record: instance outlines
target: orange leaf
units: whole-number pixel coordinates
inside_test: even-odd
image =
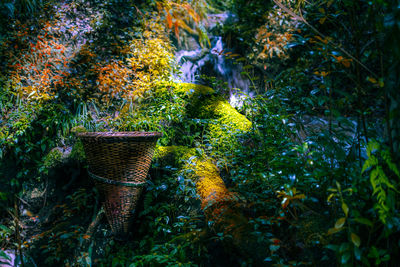
[[[349,60],[343,60],[341,63],[347,68],[351,67],[350,66],[351,61]]]
[[[340,62],[344,59],[343,58],[342,56],[338,56],[332,55],[335,59],[336,61]]]
[[[286,197],[285,197],[282,202],[281,204],[283,209],[284,209],[288,206],[289,202],[289,199]]]
[[[372,77],[368,77],[367,80],[372,83],[375,84],[377,83],[377,80],[376,79]]]
[[[175,21],[174,26],[175,35],[178,40],[179,40],[179,26],[177,21]]]
[[[167,11],[167,16],[166,17],[168,29],[171,29],[172,27],[172,17],[170,13],[168,12]]]

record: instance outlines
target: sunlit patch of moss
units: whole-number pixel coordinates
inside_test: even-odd
[[[222,97],[218,96],[214,96],[204,101],[198,108],[198,116],[201,118],[213,118],[217,119],[220,124],[227,125],[231,126],[233,129],[237,129],[243,131],[247,131],[251,128],[251,123],[245,116],[241,114],[233,107]]]
[[[207,206],[207,202],[226,197],[229,193],[221,177],[220,176],[217,168],[210,159],[200,156],[196,156],[198,153],[195,148],[188,148],[184,146],[170,146],[166,147],[157,147],[154,158],[164,164],[175,164],[180,167],[184,171],[191,174],[196,182],[196,186],[201,199],[203,207]]]
[[[220,96],[213,96],[203,101],[199,101],[197,106],[195,106],[191,112],[193,114],[195,111],[198,118],[211,119],[207,126],[208,136],[211,144],[215,149],[222,151],[229,149],[234,149],[238,144],[237,138],[239,134],[245,133],[249,131],[252,125],[248,119],[229,104],[227,100]]]
[[[71,129],[71,132],[74,133],[78,133],[85,132],[87,131],[85,127],[81,125],[77,126],[76,126]]]
[[[62,162],[63,153],[61,152],[59,148],[54,148],[45,156],[43,164],[45,168],[49,169],[55,167]]]
[[[158,96],[162,97],[164,95],[162,94],[167,94],[172,92],[176,95],[182,98],[189,97],[197,96],[199,97],[203,95],[209,95],[215,93],[215,91],[211,88],[207,86],[203,85],[188,83],[178,83],[170,81],[161,81],[156,84],[155,90]]]
[[[196,155],[196,149],[194,148],[190,148],[183,146],[158,146],[155,151],[154,158],[155,160],[160,162],[164,165],[172,164],[176,165],[180,165],[182,161],[184,161],[195,155]]]
[[[214,89],[213,89],[210,87],[203,85],[196,84],[190,83],[177,83],[175,89],[176,92],[181,94],[190,95],[206,95],[215,93]]]
[[[203,208],[207,207],[221,201],[225,201],[231,198],[231,194],[226,187],[222,179],[219,174],[217,167],[213,164],[211,160],[202,160],[196,159],[193,163],[192,167],[194,171],[193,175],[197,178],[196,188],[201,200]],[[188,169],[188,164],[184,166]]]

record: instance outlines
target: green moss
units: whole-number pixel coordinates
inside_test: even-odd
[[[70,156],[70,158],[79,162],[82,162],[86,160],[86,158],[83,145],[81,141],[79,140],[77,140],[72,148]]]
[[[163,82],[158,83],[157,86],[154,91],[158,97],[169,96],[170,92],[181,98],[197,96],[208,95],[215,93],[215,91],[211,88],[207,86],[189,83],[177,83],[168,81],[168,82],[163,81]]]
[[[174,90],[178,93],[188,95],[207,95],[215,93],[215,91],[211,88],[207,86],[189,83],[177,83],[175,88]]]
[[[154,159],[164,165],[173,165],[178,166],[182,164],[182,162],[187,160],[191,157],[195,155],[196,155],[196,149],[194,148],[190,148],[183,146],[158,146],[155,152]]]
[[[251,127],[251,123],[245,116],[241,114],[234,108],[229,104],[227,100],[220,96],[214,96],[210,98],[203,101],[201,105],[197,107],[198,113],[198,118],[212,118],[217,119],[220,124],[229,125],[236,129],[244,131],[248,131]]]
[[[76,126],[71,129],[72,134],[73,133],[76,133],[87,132],[86,128],[84,126],[80,125],[78,126]]]
[[[54,148],[45,156],[43,164],[45,168],[49,169],[55,167],[62,162],[62,159],[63,155],[59,148]]]
[[[234,144],[237,144],[237,134],[246,133],[251,127],[251,122],[234,108],[223,97],[216,95],[212,88],[202,85],[187,83],[161,82],[153,90],[154,95],[148,99],[143,108],[137,111],[131,120],[127,120],[121,125],[128,126],[129,130],[136,129],[141,125],[151,123],[158,127],[163,127],[164,138],[158,142],[163,145],[172,144],[182,144],[186,145],[185,140],[194,132],[203,132],[204,125],[210,141],[215,149],[230,147]],[[205,119],[205,124],[202,123],[197,125],[193,124],[188,127],[186,118]],[[187,144],[192,145],[193,139]]]
[[[208,133],[208,138],[212,146],[217,149],[223,151],[229,149],[234,149],[238,146],[237,135],[245,133],[249,131],[252,124],[248,119],[229,104],[227,100],[220,96],[213,96],[202,101],[199,101],[197,106],[193,107],[191,113],[196,112],[196,117],[206,119],[211,119],[206,128]]]

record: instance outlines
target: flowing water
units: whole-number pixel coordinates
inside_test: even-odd
[[[176,51],[176,61],[181,67],[180,69],[182,73],[178,78],[183,82],[203,84],[206,82],[202,79],[202,75],[210,77],[214,77],[227,84],[230,97],[230,103],[234,106],[239,106],[242,102],[242,94],[239,94],[240,91],[251,96],[254,94],[249,90],[250,86],[250,81],[242,74],[243,70],[242,64],[231,59],[226,55],[233,52],[231,50],[226,48],[221,36],[209,36],[211,45],[211,48],[202,48],[199,46],[193,46],[189,49],[185,50],[184,49]],[[211,23],[209,25],[209,31],[219,23],[223,23],[229,18],[230,14],[224,13],[210,16]]]

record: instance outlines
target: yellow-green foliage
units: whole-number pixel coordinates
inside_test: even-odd
[[[98,66],[98,76],[97,80],[98,88],[105,96],[107,102],[112,99],[121,99],[132,100],[141,99],[144,95],[144,93],[155,87],[161,82],[169,80],[171,76],[174,63],[173,49],[159,20],[146,18],[145,25],[151,27],[151,31],[149,30],[144,31],[143,38],[131,40],[133,41],[121,51],[127,60],[113,60],[106,64]]]
[[[72,148],[70,156],[70,158],[79,162],[83,162],[86,158],[83,145],[81,141],[79,140],[77,140]]]
[[[71,133],[78,133],[87,132],[86,128],[84,126],[80,125],[78,126],[76,126],[71,129]]]
[[[211,88],[206,86],[187,83],[176,83],[168,82],[156,89],[156,97],[170,96],[171,89],[179,99],[183,101],[181,105],[184,110],[185,115],[192,118],[211,119],[206,128],[210,142],[217,149],[225,149],[237,146],[236,134],[248,132],[251,127],[251,123],[245,116],[241,114],[234,108],[223,97],[215,95],[215,91]]]
[[[154,83],[151,90],[144,100],[132,110],[127,108],[128,104],[120,112],[118,117],[112,118],[111,124],[115,129],[122,130],[163,131],[164,135],[158,143],[164,145],[181,143],[182,138],[177,134],[183,134],[177,126],[182,125],[188,116],[187,109],[193,106],[197,101],[201,100],[201,96],[210,94],[215,91],[211,88],[206,86],[186,83],[178,83],[166,80],[161,80]]]
[[[189,100],[192,101],[194,96],[199,97],[203,95],[206,95],[213,94],[215,91],[211,88],[207,86],[189,83],[178,83],[169,81],[165,81],[157,84],[158,86],[154,88],[155,92],[157,96],[161,97],[166,94],[170,91],[172,90],[174,94],[182,98],[189,97]]]
[[[211,88],[207,86],[197,84],[187,83],[177,83],[175,89],[176,93],[180,94],[189,95],[197,95],[195,96],[202,95],[213,94],[215,91]]]
[[[251,128],[251,123],[245,116],[241,114],[226,101],[223,97],[218,96],[214,96],[202,102],[202,104],[198,110],[198,116],[201,118],[212,118],[217,119],[219,124],[228,126],[233,129],[236,129],[242,131],[247,131]]]
[[[190,148],[183,146],[158,146],[155,151],[154,158],[155,160],[160,162],[164,165],[170,164],[177,165],[181,165],[182,162],[189,159],[191,157],[195,155],[196,155],[196,149],[194,148]]]
[[[55,167],[62,162],[62,157],[63,155],[59,148],[54,148],[48,153],[44,159],[43,165],[47,168],[49,169]]]
[[[198,106],[194,107],[194,111],[197,111],[197,116],[200,118],[204,118],[215,119],[209,123],[207,127],[210,143],[216,148],[220,150],[233,149],[238,145],[236,135],[249,131],[251,127],[251,123],[245,116],[241,114],[234,108],[221,96],[213,96],[204,101],[200,101]]]

